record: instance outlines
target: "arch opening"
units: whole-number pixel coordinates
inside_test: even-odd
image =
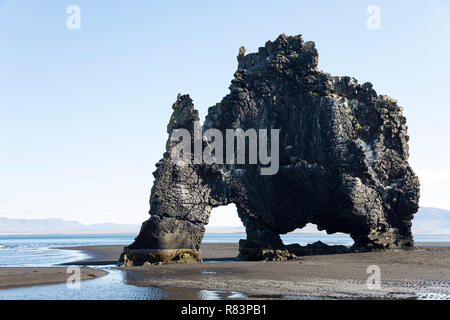
[[[205,228],[205,235],[210,234],[238,234],[245,233],[245,228],[237,212],[236,204],[232,203],[227,205],[213,208],[211,211],[208,223]],[[209,240],[204,238],[204,240],[209,241]]]
[[[237,208],[235,204],[230,204],[221,206],[212,209],[209,218],[208,223],[205,227],[205,232],[202,240],[201,249],[202,260],[205,262],[211,262],[232,261],[237,259],[239,255],[239,243],[240,239],[245,238],[245,228],[237,212]]]
[[[300,244],[298,245],[304,246],[311,245],[319,241],[327,245],[331,246],[342,245],[347,247],[351,247],[354,243],[354,241],[349,234],[341,233],[327,234],[327,232],[323,230],[319,230],[316,225],[312,223],[308,223],[305,227],[296,229],[293,231],[286,234],[280,235],[282,240],[285,245]]]

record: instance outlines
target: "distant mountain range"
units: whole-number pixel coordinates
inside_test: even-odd
[[[450,234],[450,210],[446,210],[442,209],[427,207],[420,207],[419,212],[414,215],[414,219],[412,221],[412,228],[413,234]]]
[[[87,225],[76,221],[69,221],[57,218],[47,219],[22,219],[0,218],[0,234],[6,235],[45,234],[118,234],[133,233],[137,234],[139,232],[140,226],[131,224],[121,224],[107,223]]]
[[[107,223],[87,225],[76,221],[69,221],[57,218],[49,219],[22,219],[0,218],[0,235],[53,234],[138,234],[141,225],[133,224],[121,224]],[[428,207],[421,207],[419,211],[415,216],[413,220],[413,234],[450,234],[450,210],[439,209]],[[245,232],[244,227],[218,227],[206,226],[206,233],[241,233]],[[314,225],[309,224],[304,229],[293,231],[297,233],[323,233],[318,231]]]

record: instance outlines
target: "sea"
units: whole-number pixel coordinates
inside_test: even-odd
[[[104,234],[100,235],[14,235],[0,236],[0,267],[51,267],[89,258],[87,254],[82,251],[54,249],[60,247],[99,245],[127,245],[134,241],[135,234]],[[62,299],[134,299],[143,299],[147,300],[160,299],[168,299],[176,293],[158,288],[146,287],[139,287],[126,284],[122,271],[117,269],[113,264],[109,266],[91,266],[107,271],[109,275],[92,280],[82,282],[83,291],[70,288],[65,284],[45,285],[7,289],[0,289],[0,299],[49,299],[53,300]],[[319,241],[332,245],[342,245],[351,246],[354,242],[347,234],[305,234],[293,233],[280,236],[285,244],[298,243],[302,245]],[[226,292],[192,289],[187,296],[207,300],[234,298],[246,297],[237,292]],[[206,233],[202,242],[209,243],[237,243],[241,239],[245,239],[245,233],[232,233],[228,234],[218,233]],[[450,235],[414,235],[415,241],[424,245],[431,243],[450,246]],[[102,288],[101,292],[97,288]]]

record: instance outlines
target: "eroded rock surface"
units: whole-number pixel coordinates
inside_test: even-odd
[[[255,53],[245,54],[245,47],[239,50],[238,67],[230,86],[230,93],[209,110],[202,129],[216,128],[225,134],[225,129],[280,129],[279,144],[280,167],[276,175],[260,175],[260,165],[198,164],[175,165],[170,159],[171,135],[175,128],[185,128],[194,133],[194,122],[199,120],[189,95],[178,96],[168,127],[169,137],[163,159],[158,162],[150,200],[150,219],[144,223],[136,240],[125,250],[148,249],[154,250],[187,249],[198,250],[212,208],[233,202],[246,229],[247,239],[240,241],[240,258],[245,259],[273,259],[285,257],[331,251],[346,251],[339,248],[287,246],[283,245],[280,235],[312,223],[328,233],[344,232],[351,235],[355,242],[353,249],[365,250],[414,247],[410,221],[418,209],[419,181],[408,164],[408,141],[406,120],[395,100],[376,93],[371,83],[358,84],[356,79],[349,77],[334,77],[317,69],[318,53],[313,42],[303,42],[301,36],[288,37],[282,34],[273,42],[269,41]]]

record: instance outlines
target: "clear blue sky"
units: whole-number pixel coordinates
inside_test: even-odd
[[[450,171],[449,167],[450,117],[450,0],[413,1],[184,1],[0,0],[0,216],[23,218],[59,217],[90,223],[100,222],[139,223],[148,218],[148,199],[153,180],[154,164],[161,158],[167,136],[165,132],[172,105],[178,93],[189,93],[203,118],[208,107],[219,101],[226,93],[236,67],[236,55],[241,44],[251,53],[283,32],[289,35],[302,34],[306,41],[314,40],[319,51],[319,67],[330,74],[355,76],[360,82],[371,81],[379,94],[387,94],[398,100],[408,120],[412,166],[418,172],[422,182],[422,205],[450,209]],[[366,26],[367,6],[377,4],[381,10],[381,30],[369,30]],[[73,4],[81,8],[81,30],[67,30],[67,7]],[[220,224],[223,219],[217,218],[214,223]]]

